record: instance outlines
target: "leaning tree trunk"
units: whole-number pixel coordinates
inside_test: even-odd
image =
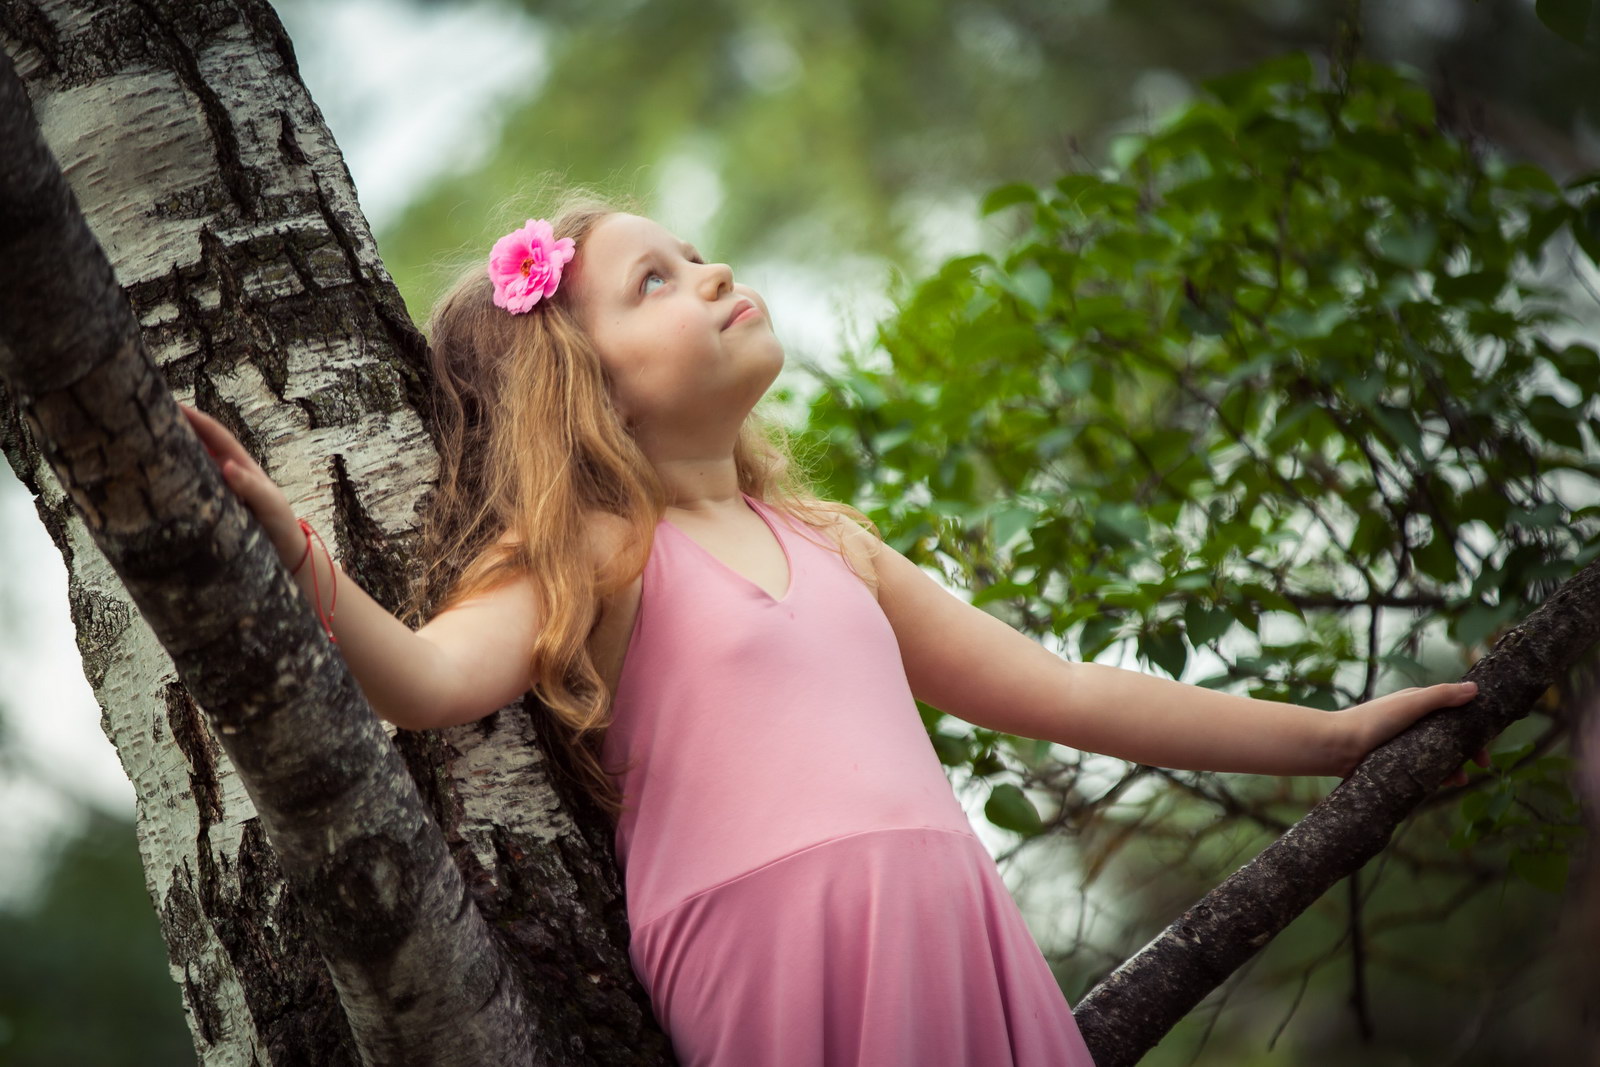
[[[424,346],[379,258],[336,145],[298,76],[290,42],[270,6],[257,0],[196,3],[2,0],[0,46],[15,59],[41,127],[138,318],[142,341],[175,393],[224,418],[328,539],[349,574],[391,611],[404,602],[420,504],[438,464],[425,410]],[[139,852],[201,1063],[209,1064],[354,1063],[359,1055],[332,979],[239,774],[163,648],[47,464],[39,443],[0,390],[0,443],[67,562],[71,610],[87,675],[103,711],[103,724],[136,790]],[[671,1057],[628,962],[625,920],[605,819],[552,775],[526,709],[518,703],[476,724],[430,733],[388,731],[483,916],[507,944],[538,1019],[540,1055],[553,1063],[663,1063]]]

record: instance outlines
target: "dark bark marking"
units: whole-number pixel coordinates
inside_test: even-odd
[[[110,666],[114,648],[132,621],[133,614],[126,604],[85,585],[69,565],[68,595],[69,611],[74,625],[76,643],[82,659],[85,676],[93,688],[99,688]]]
[[[311,162],[300,147],[295,136],[295,127],[291,115],[284,108],[277,108],[277,114],[280,125],[278,145],[283,156],[296,166],[308,166]]]
[[[181,987],[184,1001],[193,1020],[197,1043],[212,1044],[225,1025],[225,1017],[214,997],[216,978],[203,963],[204,944],[202,931],[206,929],[206,918],[191,885],[191,873],[186,866],[172,868],[170,872],[170,888],[159,912],[170,963],[184,972]]]
[[[190,790],[198,811],[200,848],[206,849],[205,840],[208,828],[223,818],[223,807],[217,779],[217,758],[222,751],[212,737],[200,711],[181,684],[170,683],[162,687],[162,695],[167,711],[167,720],[172,737],[190,765]]]
[[[0,4],[0,28],[7,43],[5,48],[20,60],[23,47],[31,50],[40,60],[39,73],[52,76],[58,75],[61,69],[56,58],[62,51],[60,39],[53,25],[36,4],[21,0],[3,0]],[[22,47],[11,47],[12,40]]]
[[[143,0],[131,0],[131,5],[144,13],[148,27],[160,35],[150,37],[156,41],[186,90],[193,94],[210,134],[220,177],[246,219],[260,218],[259,180],[244,163],[237,133],[229,110],[201,73],[194,47],[175,27],[173,18],[157,4]]]

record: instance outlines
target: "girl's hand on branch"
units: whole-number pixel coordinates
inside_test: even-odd
[[[261,523],[271,539],[286,567],[293,567],[303,552],[305,536],[285,495],[226,427],[211,416],[180,402],[179,407],[213,459],[218,463],[224,480]]]
[[[1477,696],[1476,682],[1443,683],[1425,687],[1403,689],[1334,714],[1354,753],[1340,777],[1348,777],[1369,752],[1410,727],[1413,722],[1438,709],[1466,704]],[[1465,763],[1445,781],[1441,785],[1463,786],[1469,781]],[[1471,759],[1481,767],[1488,767],[1491,761],[1486,748],[1480,748]]]

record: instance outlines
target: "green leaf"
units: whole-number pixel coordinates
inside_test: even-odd
[[[972,606],[979,607],[994,601],[1029,595],[1036,591],[1032,583],[1020,582],[1007,579],[999,581],[983,587],[975,592],[971,600]]]
[[[1523,162],[1508,166],[1500,180],[1503,188],[1517,190],[1530,189],[1559,196],[1561,188],[1553,177],[1541,168],[1534,164]],[[1593,0],[1582,0],[1587,5]]]
[[[1226,608],[1206,608],[1193,599],[1184,608],[1184,630],[1189,636],[1189,641],[1196,646],[1205,645],[1215,640],[1234,628],[1234,615]]]
[[[929,735],[939,761],[944,765],[955,766],[965,764],[970,757],[968,738],[953,736],[938,731]]]
[[[1592,196],[1580,210],[1571,228],[1574,239],[1595,264],[1600,264],[1600,196]]]
[[[1050,274],[1035,264],[1028,263],[998,277],[998,282],[1005,290],[1037,311],[1043,311],[1049,306],[1054,284]]]
[[[1413,415],[1403,410],[1380,405],[1372,408],[1372,416],[1388,433],[1419,460],[1429,462],[1425,453],[1422,439]]]
[[[1591,18],[1592,0],[1536,0],[1535,9],[1537,17],[1548,28],[1570,42],[1581,46],[1586,44],[1586,34]]]
[[[1578,428],[1582,413],[1581,408],[1570,407],[1551,396],[1541,394],[1533,397],[1528,401],[1528,410],[1532,416],[1531,427],[1542,437],[1554,444],[1580,452],[1584,451],[1584,442]]]
[[[1097,542],[1120,547],[1130,546],[1145,539],[1148,532],[1148,523],[1145,513],[1134,504],[1123,502],[1101,504],[1095,511],[1091,536]]]
[[[1435,277],[1434,292],[1439,301],[1446,304],[1456,304],[1471,301],[1486,305],[1492,304],[1506,285],[1507,275],[1502,271],[1481,270],[1453,276],[1445,275]]]
[[[1476,646],[1485,640],[1499,624],[1501,613],[1498,608],[1480,603],[1474,603],[1461,613],[1453,622],[1450,628],[1452,637],[1466,647]]]
[[[1566,853],[1553,851],[1533,853],[1518,851],[1510,856],[1510,867],[1512,871],[1533,886],[1553,894],[1561,894],[1565,890],[1568,876],[1569,858]]]
[[[1034,204],[1038,202],[1039,192],[1034,186],[1024,183],[1010,183],[991,190],[982,201],[981,214],[987,216],[1014,205],[1027,203]]]
[[[1432,673],[1421,663],[1415,659],[1400,652],[1391,652],[1381,657],[1381,662],[1403,673],[1412,684],[1419,686],[1428,684]]]
[[[1098,615],[1088,620],[1079,632],[1079,645],[1080,657],[1086,661],[1092,660],[1115,640],[1115,632],[1120,626],[1120,620],[1110,615]]]
[[[1351,541],[1352,550],[1357,556],[1369,558],[1387,551],[1397,540],[1398,534],[1394,525],[1383,511],[1375,507],[1364,507],[1359,509],[1360,517]]]
[[[1423,269],[1430,261],[1437,243],[1437,230],[1431,222],[1410,223],[1403,220],[1395,219],[1377,241],[1379,253],[1385,258],[1402,266],[1415,270]]]
[[[1197,337],[1212,337],[1221,336],[1227,332],[1228,326],[1226,317],[1207,307],[1197,306],[1187,299],[1177,305],[1177,320],[1186,329]]]
[[[1244,596],[1259,603],[1263,610],[1275,610],[1287,612],[1304,619],[1304,612],[1289,599],[1276,591],[1255,583],[1240,583],[1239,592]]]
[[[1350,311],[1341,302],[1331,302],[1315,308],[1289,307],[1275,313],[1271,321],[1272,326],[1282,331],[1286,337],[1298,340],[1305,340],[1326,337],[1338,326],[1349,319]]]
[[[1547,242],[1562,225],[1572,219],[1575,213],[1565,201],[1559,201],[1551,207],[1530,212],[1526,229],[1519,241],[1522,253],[1537,263]]]
[[[1180,678],[1187,660],[1187,647],[1178,631],[1171,628],[1164,628],[1152,633],[1141,634],[1138,639],[1139,654],[1159,667],[1175,679]]]
[[[1009,506],[996,511],[993,516],[993,543],[998,550],[1008,548],[1017,537],[1030,528],[1037,516],[1034,510],[1023,506]]]
[[[1441,582],[1452,582],[1458,577],[1460,565],[1451,541],[1436,529],[1426,545],[1412,549],[1412,557],[1421,571],[1431,577]]]
[[[1552,353],[1552,359],[1564,378],[1576,385],[1586,394],[1600,393],[1600,354],[1592,347],[1579,343],[1571,343]]]
[[[1531,741],[1515,748],[1498,752],[1491,752],[1491,761],[1496,770],[1508,770],[1533,751],[1534,745]]]
[[[1036,808],[1021,789],[1009,783],[1002,783],[994,787],[984,809],[985,817],[995,825],[1028,836],[1036,835],[1043,830],[1043,822]]]
[[[985,777],[1002,772],[1006,769],[1004,764],[994,753],[991,747],[979,754],[972,762],[972,773],[979,777]]]
[[[1548,528],[1566,524],[1566,509],[1557,501],[1547,501],[1532,509],[1512,507],[1507,512],[1507,521],[1527,527]]]

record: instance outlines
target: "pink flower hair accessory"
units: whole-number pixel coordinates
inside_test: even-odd
[[[493,304],[515,314],[526,312],[542,299],[554,293],[559,285],[563,268],[576,254],[572,237],[555,240],[550,222],[543,219],[529,219],[524,226],[502,237],[495,242],[488,260],[488,274],[494,286]]]

